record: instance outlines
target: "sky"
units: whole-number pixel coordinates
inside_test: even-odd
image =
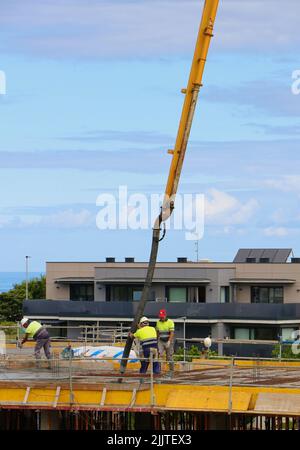
[[[167,150],[174,147],[183,101],[181,89],[186,86],[203,5],[200,0],[0,0],[0,73],[5,74],[5,93],[0,89],[0,271],[24,271],[26,255],[30,255],[30,271],[45,271],[45,261],[102,261],[109,255],[122,262],[127,255],[146,262],[150,252],[152,223],[149,217],[146,226],[119,227],[126,213],[120,206],[119,189],[125,187],[132,201],[128,212],[138,215],[139,203],[133,203],[136,195],[148,199],[164,192],[170,161]],[[159,261],[174,261],[183,256],[195,261],[197,246],[199,259],[231,262],[238,248],[293,248],[295,256],[300,256],[300,152],[300,91],[299,28],[300,4],[298,0],[286,0],[283,9],[281,0],[220,0],[219,9],[178,192],[177,215],[183,201],[190,215],[193,208],[197,211],[196,195],[201,196],[204,215],[198,241],[186,239],[186,229],[170,226],[159,250]],[[113,229],[97,226],[104,204],[100,201],[106,196],[116,198],[117,226]],[[190,203],[185,203],[185,196],[192,195]]]

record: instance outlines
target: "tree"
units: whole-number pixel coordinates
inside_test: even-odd
[[[15,284],[13,288],[7,292],[0,294],[0,321],[17,321],[21,319],[22,315],[22,304],[25,299],[26,295],[26,281],[20,282],[22,283]],[[28,295],[29,299],[45,299],[46,295],[46,279],[44,275],[39,276],[28,281]]]

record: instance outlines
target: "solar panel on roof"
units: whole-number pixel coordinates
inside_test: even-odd
[[[249,249],[239,249],[233,261],[233,262],[238,263],[240,263],[245,262],[249,254]]]
[[[278,249],[278,250],[274,258],[274,261],[272,262],[286,262],[289,256],[292,251],[292,249]]]
[[[274,249],[265,249],[263,252],[263,253],[261,257],[264,258],[269,258],[269,259],[271,262],[274,257]]]
[[[285,263],[292,251],[292,249],[239,249],[233,261],[235,263],[245,263],[249,260],[253,261],[254,259],[258,262],[261,260],[266,262],[268,260],[272,263]]]
[[[255,258],[258,261],[260,258],[263,252],[263,249],[251,249],[249,257],[251,258]]]

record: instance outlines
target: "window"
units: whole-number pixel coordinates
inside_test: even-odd
[[[143,287],[143,286],[121,285],[113,285],[106,291],[110,293],[107,297],[107,301],[120,301],[124,302],[131,301],[139,301],[141,298]]]
[[[94,301],[94,285],[92,284],[71,284],[70,287],[70,300],[77,301]]]
[[[283,303],[283,287],[281,286],[276,287],[276,286],[265,287],[257,286],[252,286],[251,289],[251,302],[254,303]]]
[[[274,288],[269,288],[269,302],[272,303],[283,303],[283,288],[281,287],[272,287]]]
[[[220,302],[223,303],[229,303],[230,299],[230,293],[229,286],[221,286],[220,291]]]
[[[262,327],[244,328],[240,328],[238,327],[233,329],[233,338],[239,340],[277,340],[278,338],[278,329],[273,327]]]
[[[166,290],[166,296],[168,301],[171,302],[176,302],[178,303],[183,302],[187,302],[187,288],[185,287],[167,287]]]
[[[199,286],[198,289],[198,299],[199,303],[205,303],[206,301],[206,287],[204,286]]]
[[[253,333],[251,333],[251,329],[247,328],[235,328],[234,331],[234,339],[243,340],[249,340],[254,338]]]
[[[133,293],[132,297],[133,301],[140,301],[141,299],[142,293],[142,289],[135,289],[137,288],[133,289]]]
[[[266,327],[264,328],[258,328],[254,329],[255,331],[255,339],[258,340],[276,340],[278,339],[278,335],[277,328]]]
[[[195,303],[205,303],[206,301],[206,286],[190,286],[188,289],[188,302]]]

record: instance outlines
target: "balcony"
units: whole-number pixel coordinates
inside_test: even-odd
[[[227,304],[213,303],[164,303],[164,306],[167,310],[169,316],[173,318],[178,318],[184,316],[188,319],[217,320],[231,319],[234,320],[267,320],[271,321],[286,320],[291,320],[295,321],[300,320],[300,304],[296,303],[288,304],[245,304],[231,303]],[[139,302],[93,302],[49,300],[29,300],[23,302],[23,311],[26,316],[34,317],[60,319],[85,318],[89,319],[96,318],[133,318]],[[148,302],[144,313],[151,318],[156,317],[163,304],[154,302]]]

